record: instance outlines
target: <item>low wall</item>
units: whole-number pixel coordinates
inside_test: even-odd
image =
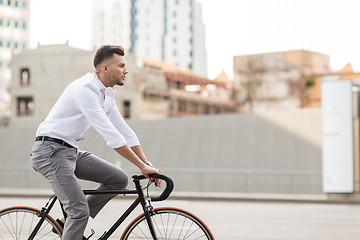
[[[270,112],[259,114],[231,114],[194,117],[174,118],[159,120],[129,122],[130,126],[135,130],[141,142],[143,149],[149,160],[166,174],[174,179],[176,191],[227,192],[278,193],[321,193],[321,109],[304,109],[290,112]],[[28,158],[35,136],[36,127],[14,127],[0,128],[0,188],[48,188],[47,184],[40,175],[31,169]],[[89,151],[125,169],[130,175],[139,172],[129,162],[118,155],[111,149],[107,147],[103,139],[94,130],[90,129],[87,134],[87,140],[81,143],[81,148]],[[84,187],[92,187],[92,184],[84,183]]]

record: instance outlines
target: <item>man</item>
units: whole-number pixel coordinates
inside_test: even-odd
[[[151,181],[149,174],[162,172],[158,169],[151,167],[142,150],[137,137],[133,130],[129,127],[121,116],[115,103],[113,86],[117,85],[124,86],[127,72],[123,48],[119,46],[105,45],[98,49],[94,57],[95,73],[88,73],[71,83],[64,91],[45,119],[37,129],[35,142],[30,155],[30,160],[34,168],[45,177],[60,200],[67,215],[62,236],[62,240],[81,240],[86,227],[89,215],[94,218],[102,208],[114,195],[96,195],[85,197],[77,179],[84,179],[100,183],[99,189],[125,189],[129,179],[123,170],[88,152],[78,150],[78,142],[85,138],[86,130],[91,126],[97,130],[111,148],[137,166],[146,177]]]

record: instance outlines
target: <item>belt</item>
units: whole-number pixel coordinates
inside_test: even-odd
[[[70,148],[75,148],[75,147],[71,145],[60,139],[50,137],[46,136],[40,136],[36,137],[35,141],[48,141],[55,142],[62,145],[67,147]]]

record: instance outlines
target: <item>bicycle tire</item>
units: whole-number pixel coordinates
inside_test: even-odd
[[[158,240],[168,240],[183,239],[192,240],[196,239],[201,240],[201,239],[214,240],[214,238],[210,230],[203,221],[193,214],[185,210],[177,208],[169,207],[165,207],[163,208],[157,208],[153,210],[150,214],[151,219],[153,223]],[[122,240],[145,239],[153,239],[146,221],[144,213],[136,218],[128,225],[120,239]]]
[[[4,209],[0,211],[0,239],[4,239],[8,240],[12,239],[21,240],[27,240],[29,237],[32,231],[40,219],[40,215],[41,211],[35,208],[28,207],[24,206],[17,206]],[[47,215],[45,218],[45,220],[34,238],[34,240],[40,239],[45,240],[50,240],[61,239],[62,232],[62,228],[58,224],[51,216]]]

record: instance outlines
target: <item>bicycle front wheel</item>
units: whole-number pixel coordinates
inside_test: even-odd
[[[215,240],[211,232],[204,222],[203,222],[197,217],[193,214],[184,210],[170,207],[171,208],[156,208],[150,215],[151,220],[153,224],[158,240],[181,240],[179,239],[196,240],[194,239],[200,240],[204,239],[211,240]],[[147,239],[153,239],[151,234],[144,214],[142,214],[134,219],[125,230],[120,240]]]
[[[35,208],[20,206],[3,209],[0,212],[0,239],[13,240],[11,239],[22,240],[27,240],[40,219],[40,215],[41,211]],[[52,217],[46,215],[45,219],[35,237],[34,236],[34,240],[40,239],[45,240],[50,240],[61,239],[62,229]]]

